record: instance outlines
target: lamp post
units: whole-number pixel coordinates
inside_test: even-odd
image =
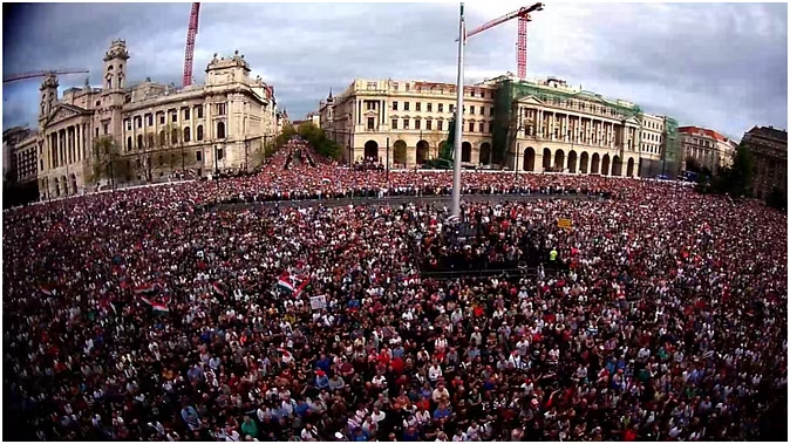
[[[517,142],[516,156],[515,159],[515,171],[517,177],[518,175],[519,168],[520,148],[520,142]]]
[[[390,160],[390,141],[388,136],[386,139],[386,150],[387,154],[386,167],[386,180],[388,184],[389,182]]]
[[[249,139],[247,139],[244,141],[245,151],[245,174],[248,173],[248,157],[249,143]]]
[[[452,198],[452,215],[456,217],[460,217],[461,174],[461,157],[463,128],[464,72],[464,52],[465,36],[464,5],[462,1],[460,5],[459,26],[458,51],[458,60],[456,117],[454,149],[453,179]]]

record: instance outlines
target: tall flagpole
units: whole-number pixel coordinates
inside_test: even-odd
[[[460,217],[461,177],[461,168],[463,123],[464,65],[464,48],[466,37],[465,33],[464,12],[464,4],[462,1],[460,5],[458,61],[457,96],[454,150],[453,184],[452,191],[452,215],[456,217]]]

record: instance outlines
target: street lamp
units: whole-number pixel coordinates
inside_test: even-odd
[[[455,217],[460,217],[461,158],[463,125],[463,121],[464,65],[465,24],[464,19],[464,3],[462,2],[460,6],[458,47],[457,86],[456,121],[455,130],[453,176],[452,199],[452,215]]]
[[[386,181],[389,183],[390,160],[390,141],[388,136],[386,139],[387,162],[386,167],[387,167],[386,174]]]
[[[519,168],[520,148],[520,142],[517,142],[516,156],[515,159],[515,174],[518,175]]]

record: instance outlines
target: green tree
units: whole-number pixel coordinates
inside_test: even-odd
[[[316,150],[320,154],[325,157],[336,160],[340,158],[342,153],[340,144],[326,136],[325,130],[319,128],[311,122],[303,122],[297,130],[297,134],[308,141]]]
[[[130,173],[130,163],[127,159],[123,159],[118,146],[113,138],[109,136],[103,136],[93,140],[93,158],[91,164],[91,179],[95,182],[104,179],[108,179],[114,186],[118,179],[128,177]]]
[[[719,173],[714,179],[711,191],[722,194],[726,193],[735,198],[742,197],[749,197],[751,194],[751,183],[753,175],[754,163],[754,159],[752,153],[745,146],[741,145],[736,149],[732,166],[720,168]]]
[[[691,171],[689,172],[699,173],[701,172],[701,168],[699,163],[696,158],[689,156],[688,156],[685,161],[685,171]]]
[[[773,187],[771,191],[766,198],[766,205],[773,208],[784,211],[787,209],[787,197],[786,192],[777,187]]]

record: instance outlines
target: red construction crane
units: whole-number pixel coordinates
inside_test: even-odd
[[[89,73],[89,70],[85,69],[64,69],[60,70],[43,70],[30,72],[11,75],[3,78],[3,83],[18,81],[27,79],[41,77],[45,77],[48,75],[63,75],[78,74]]]
[[[187,36],[183,76],[183,87],[189,86],[192,82],[193,60],[195,43],[195,39],[198,31],[198,24],[200,5],[200,3],[192,3],[192,5]]]
[[[544,7],[544,3],[536,3],[529,7],[524,7],[489,22],[473,30],[466,33],[467,38],[508,21],[517,17],[519,18],[518,28],[517,51],[517,73],[519,78],[523,80],[526,76],[527,64],[527,23],[531,20],[530,13],[536,11],[541,11]]]

